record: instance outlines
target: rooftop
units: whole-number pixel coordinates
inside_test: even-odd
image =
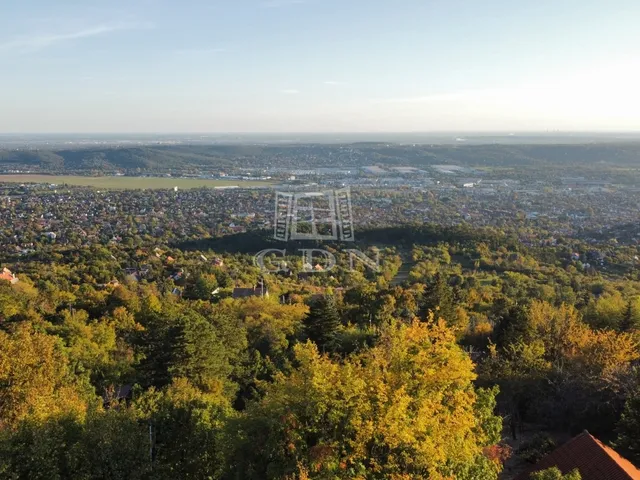
[[[564,475],[577,468],[581,474],[582,480],[640,480],[640,471],[630,462],[622,457],[615,451],[607,446],[585,431],[567,442],[540,460],[535,466],[518,476],[515,480],[527,480],[532,472],[550,468],[555,466],[561,470]]]

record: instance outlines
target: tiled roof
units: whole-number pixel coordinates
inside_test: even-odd
[[[518,476],[515,480],[528,480],[531,473],[536,471],[543,470],[556,466],[565,474],[577,468],[582,476],[582,480],[640,480],[640,471],[630,462],[585,431],[561,446],[543,458],[532,468]]]

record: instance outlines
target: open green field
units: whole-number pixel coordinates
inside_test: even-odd
[[[241,188],[262,187],[272,185],[267,181],[216,180],[189,178],[149,177],[142,177],[106,176],[102,177],[72,176],[38,175],[34,174],[20,174],[16,175],[0,175],[0,183],[27,183],[50,184],[74,186],[84,186],[105,189],[171,189],[175,187],[182,189],[189,189],[207,187],[211,188],[220,187],[231,187],[236,186]]]

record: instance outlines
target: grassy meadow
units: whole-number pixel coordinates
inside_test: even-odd
[[[0,175],[0,183],[21,183],[54,184],[60,186],[82,186],[103,189],[171,189],[175,187],[182,189],[226,187],[236,186],[241,188],[262,187],[272,185],[267,181],[219,180],[210,179],[188,178],[154,177],[103,176],[99,177],[80,176],[24,174]]]

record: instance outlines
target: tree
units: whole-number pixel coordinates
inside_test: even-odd
[[[610,292],[606,291],[595,301],[590,303],[585,313],[585,319],[590,325],[599,328],[619,329],[624,317],[625,312],[628,306],[624,300],[620,292],[616,291]]]
[[[533,331],[531,323],[529,320],[527,308],[522,305],[504,306],[506,308],[500,316],[497,324],[493,331],[493,337],[495,342],[498,347],[506,347],[517,343],[523,341],[527,342],[533,340]]]
[[[170,363],[169,371],[173,377],[182,377],[189,378],[194,384],[207,391],[215,391],[220,390],[227,377],[232,372],[225,349],[212,324],[199,315],[185,311],[183,316],[179,317],[179,333],[174,339],[174,355]]]
[[[93,383],[101,393],[102,389],[111,385],[123,383],[120,380],[129,373],[134,362],[132,349],[116,334],[135,328],[133,317],[127,314],[125,307],[117,307],[113,317],[107,317],[94,321],[89,319],[87,312],[83,310],[64,310],[61,324],[50,329],[62,338],[65,343],[70,362],[76,372],[88,372]]]
[[[423,309],[427,312],[431,311],[435,313],[436,317],[443,318],[450,322],[454,322],[457,317],[456,312],[456,308],[453,289],[449,285],[445,277],[442,273],[438,272],[435,276],[433,283],[428,286],[425,293]]]
[[[0,477],[9,480],[31,479],[36,480],[53,480],[74,479],[74,475],[81,475],[80,466],[82,459],[78,453],[71,453],[72,448],[82,442],[82,424],[75,415],[54,415],[43,420],[35,419],[23,419],[16,428],[11,430],[0,430]]]
[[[147,430],[150,426],[153,437],[153,478],[166,479],[219,479],[224,464],[225,428],[227,421],[233,414],[228,400],[223,396],[216,394],[204,393],[184,378],[176,378],[172,384],[162,391],[152,389],[142,394],[134,403],[133,409]],[[143,443],[147,448],[147,459],[149,444],[147,440]]]
[[[224,323],[233,327],[224,338],[227,346],[234,344],[242,337],[248,341],[249,348],[258,350],[263,356],[268,356],[275,360],[281,359],[285,352],[290,349],[291,342],[302,333],[304,319],[308,316],[309,308],[302,303],[294,303],[290,305],[279,303],[276,296],[268,298],[252,297],[240,300],[226,299],[212,307],[206,308],[211,312],[206,315],[218,325],[225,316]],[[248,348],[245,343],[242,348]]]
[[[580,320],[574,308],[565,306],[555,307],[545,302],[533,302],[529,307],[512,316],[504,317],[510,321],[500,323],[496,337],[499,344],[491,348],[491,355],[480,365],[485,378],[498,383],[512,405],[512,415],[525,416],[536,420],[543,419],[556,428],[560,425],[570,428],[587,427],[594,430],[602,429],[615,422],[632,376],[634,362],[640,358],[637,339],[631,334],[617,332],[613,330],[594,330]]]
[[[380,294],[379,290],[373,283],[364,283],[348,290],[344,301],[354,306],[351,316],[355,323],[365,326],[372,326],[377,312],[377,303],[379,302]]]
[[[620,331],[625,332],[630,332],[638,328],[640,324],[636,313],[638,304],[637,298],[635,301],[629,300],[626,307],[625,312],[620,324]],[[634,302],[636,305],[636,309],[634,309]]]
[[[215,325],[195,310],[183,305],[166,304],[162,312],[153,313],[144,319],[144,330],[137,339],[138,347],[144,356],[139,369],[147,386],[161,388],[170,384],[173,378],[184,377],[203,390],[210,392],[225,391],[229,396],[234,393],[236,387],[228,378],[233,369],[230,360],[230,355]]]
[[[336,334],[341,326],[341,322],[334,296],[323,296],[315,301],[311,306],[310,311],[304,322],[307,335],[309,339],[316,343],[322,351],[329,350],[335,347],[334,342]]]
[[[234,469],[234,478],[251,479],[282,479],[309,472],[309,478],[328,479],[426,478],[495,479],[501,467],[483,455],[483,448],[496,444],[500,439],[501,419],[493,415],[496,390],[475,390],[472,383],[475,377],[471,360],[456,344],[454,334],[441,322],[430,321],[426,323],[394,324],[386,328],[377,346],[338,362],[322,354],[312,342],[295,346],[297,367],[290,375],[278,374],[273,384],[266,386],[265,398],[249,406],[246,417],[231,427],[237,432],[237,445],[230,462]]]
[[[56,337],[34,331],[32,324],[20,323],[9,333],[0,330],[0,428],[16,428],[21,421],[28,419],[45,419],[60,413],[73,414],[79,416],[84,415],[89,404],[95,399],[92,388],[88,384],[86,377],[72,375],[68,360],[63,350],[61,342]]]
[[[149,437],[147,424],[139,421],[134,410],[122,405],[114,406],[106,411],[98,410],[91,413],[82,427],[82,434],[77,444],[68,447],[69,454],[73,454],[77,458],[74,465],[72,478],[83,478],[82,472],[87,472],[86,478],[107,478],[115,480],[144,480],[151,472],[151,462],[149,456]]]
[[[616,447],[622,449],[631,460],[636,462],[640,462],[640,390],[630,395],[626,402],[623,413],[617,426],[617,439],[615,443]]]
[[[216,276],[212,274],[198,273],[194,280],[189,283],[184,293],[185,297],[204,300],[209,300],[218,286],[218,282]]]
[[[553,467],[548,469],[539,471],[531,474],[530,477],[531,480],[581,480],[581,476],[577,468],[563,476],[562,472],[556,467]]]
[[[169,369],[175,354],[175,344],[174,340],[180,333],[180,326],[161,312],[150,311],[140,321],[143,327],[136,338],[136,349],[143,355],[138,369],[139,383],[146,387],[153,386],[160,388],[170,384],[171,380]]]

